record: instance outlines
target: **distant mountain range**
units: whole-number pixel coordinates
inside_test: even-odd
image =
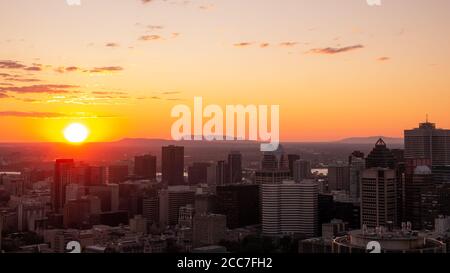
[[[381,136],[371,136],[369,137],[358,137],[346,138],[335,142],[338,142],[336,143],[349,144],[375,144],[381,137],[386,143],[387,144],[401,144],[405,143],[403,138],[397,138]]]

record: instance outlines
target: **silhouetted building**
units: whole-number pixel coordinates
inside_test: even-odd
[[[279,184],[285,180],[290,180],[291,175],[289,169],[288,162],[285,157],[283,148],[280,144],[276,151],[263,153],[263,158],[261,164],[261,168],[255,172],[255,184]]]
[[[379,139],[375,145],[373,149],[369,154],[366,159],[366,168],[385,168],[394,169],[395,167],[395,163],[394,156],[391,151],[387,148],[386,143],[381,139]]]
[[[149,154],[148,155],[136,156],[134,162],[134,175],[138,176],[139,177],[147,179],[156,180],[156,174],[157,160],[156,156],[153,156]]]
[[[188,168],[188,179],[189,185],[204,184],[208,183],[207,182],[207,172],[208,168],[210,165],[210,163],[196,162],[193,165]]]
[[[254,185],[234,184],[236,185],[219,186],[216,191],[217,199],[217,208],[216,213],[226,215],[227,219],[227,228],[233,229],[253,225],[260,224],[259,213],[259,185]]]
[[[411,182],[406,184],[406,196],[406,220],[412,223],[412,229],[421,230],[423,227],[423,217],[426,217],[422,213],[422,205],[421,200],[422,194],[426,193],[433,190],[432,173],[430,168],[426,166],[420,166],[415,169],[412,180]]]
[[[412,159],[431,159],[431,166],[450,166],[450,130],[446,129],[438,129],[434,123],[427,122],[421,123],[418,128],[410,130],[405,130],[405,158]]]
[[[296,154],[288,154],[288,165],[290,172],[291,177],[294,177],[294,162],[297,162],[295,161],[300,160],[300,155]]]
[[[292,172],[293,180],[299,182],[303,180],[311,178],[311,165],[310,161],[306,160],[297,160],[292,163]]]
[[[194,205],[195,203],[195,197],[196,191],[186,186],[173,186],[166,189],[162,189],[159,193],[159,207],[160,211],[159,215],[161,227],[168,225],[173,226],[178,223],[179,213],[179,208],[189,204]]]
[[[162,179],[163,183],[167,186],[183,185],[185,184],[184,179],[184,147],[178,146],[173,146],[171,145],[169,146],[162,147]]]
[[[240,152],[234,151],[228,155],[228,161],[229,173],[230,183],[240,183],[242,180],[242,156]]]
[[[129,170],[128,165],[112,165],[108,167],[108,180],[110,184],[118,184],[125,181],[129,175]]]
[[[347,165],[340,163],[342,164],[334,164],[329,166],[328,169],[328,190],[331,191],[345,191],[349,192],[350,188],[350,167]]]
[[[62,213],[64,206],[66,202],[66,186],[73,182],[74,176],[73,178],[74,163],[74,159],[57,159],[55,165],[51,196],[52,200],[52,207],[55,212]]]

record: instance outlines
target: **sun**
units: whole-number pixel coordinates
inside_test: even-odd
[[[89,135],[89,131],[87,127],[85,125],[78,123],[72,123],[65,128],[63,133],[66,140],[71,143],[81,143],[85,141]]]

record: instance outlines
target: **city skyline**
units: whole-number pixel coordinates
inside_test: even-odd
[[[0,142],[64,142],[63,129],[73,122],[85,123],[90,132],[87,142],[105,142],[128,138],[170,138],[170,128],[174,120],[170,116],[170,109],[177,104],[192,104],[193,96],[203,96],[206,104],[257,104],[280,105],[280,141],[333,141],[348,137],[377,136],[402,137],[402,128],[414,128],[419,120],[424,120],[426,114],[442,128],[450,128],[447,111],[450,98],[448,94],[450,54],[448,50],[449,22],[446,11],[450,8],[449,1],[383,1],[382,6],[370,6],[364,1],[285,1],[282,6],[276,0],[254,1],[141,1],[82,1],[81,6],[68,6],[65,1],[17,1],[13,4],[3,0],[0,4],[0,22],[3,26],[0,44],[0,125],[3,129]]]

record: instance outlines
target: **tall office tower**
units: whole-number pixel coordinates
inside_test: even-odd
[[[102,166],[89,166],[86,171],[87,171],[86,176],[85,186],[102,185],[108,184],[107,183],[107,171],[106,167]]]
[[[210,163],[200,162],[194,162],[192,166],[188,167],[188,185],[206,184],[207,182],[207,172],[208,168],[210,165]]]
[[[350,191],[350,197],[353,199],[359,199],[360,197],[360,184],[362,173],[365,169],[365,160],[360,158],[354,158],[350,166],[350,183],[349,187]]]
[[[307,179],[311,178],[311,165],[310,161],[304,160],[296,160],[292,165],[292,176],[294,181],[299,182],[305,179]]]
[[[57,159],[55,163],[54,174],[51,196],[52,200],[52,210],[58,213],[62,213],[64,206],[66,202],[66,186],[72,182],[74,178],[73,179],[74,159]]]
[[[79,199],[77,200],[71,200],[66,203],[64,207],[64,212],[63,221],[65,229],[71,228],[80,229],[84,228],[89,227],[90,221],[90,204],[89,200],[85,199]]]
[[[129,169],[128,165],[112,165],[108,167],[108,180],[109,184],[118,184],[123,182],[126,181],[126,180],[129,175]]]
[[[194,205],[195,203],[195,191],[187,186],[171,186],[166,189],[162,189],[159,193],[159,207],[160,211],[159,215],[160,221],[160,225],[164,227],[168,225],[173,226],[178,223],[179,213],[179,208],[189,204]]]
[[[427,122],[421,123],[418,128],[404,131],[405,139],[405,158],[410,159],[430,159],[432,167],[439,166],[450,166],[450,130],[446,129],[438,129],[434,123]]]
[[[337,164],[333,164],[328,167],[328,190],[331,191],[345,191],[349,192],[350,190],[350,167],[347,165],[343,163],[335,163]]]
[[[225,238],[226,226],[226,216],[222,215],[214,214],[197,214],[194,216],[193,227],[193,246],[196,247],[215,245],[217,244]]]
[[[217,184],[217,164],[211,163],[207,168],[206,180],[206,184],[211,187],[215,187]]]
[[[350,197],[353,199],[359,199],[360,195],[360,183],[362,172],[364,171],[365,167],[365,162],[364,158],[358,157],[350,156],[349,165],[349,189]]]
[[[232,185],[222,186],[217,187],[216,193],[217,197],[217,206],[216,213],[226,215],[227,219],[227,228],[233,229],[253,225],[259,224],[260,222],[259,212],[258,208],[260,207],[260,193],[258,185],[244,184],[236,184]]]
[[[219,161],[217,162],[216,171],[216,185],[221,186],[219,185],[224,185],[228,184],[229,180],[229,169],[228,164],[224,161]]]
[[[413,229],[417,230],[421,230],[424,226],[423,226],[425,215],[422,215],[421,199],[422,195],[433,190],[434,187],[432,179],[432,174],[431,169],[427,166],[420,166],[415,169],[412,180],[411,182],[406,184],[405,192],[406,202],[406,220],[411,222]]]
[[[228,161],[229,173],[230,183],[240,183],[242,180],[242,156],[240,152],[234,151],[228,155]]]
[[[146,220],[149,227],[155,224],[159,223],[159,199],[158,192],[156,191],[150,191],[143,199],[143,216]]]
[[[291,177],[294,177],[294,162],[297,162],[295,161],[300,160],[300,155],[296,154],[288,154],[288,164],[290,172]]]
[[[386,144],[383,139],[379,139],[376,143],[374,148],[373,149],[369,154],[366,159],[366,168],[385,168],[394,169],[395,167],[395,161],[393,153],[388,149]]]
[[[396,200],[397,202],[396,187],[396,175],[395,170],[384,168],[379,168],[375,167],[375,168],[366,169],[362,174],[361,183],[361,225],[365,225],[368,227],[375,227],[384,226],[390,222],[395,224],[397,219],[396,217],[397,209]]]
[[[283,148],[280,144],[278,148],[275,152],[264,152],[260,170],[255,172],[255,182],[258,184],[266,184],[264,183],[278,184],[285,180],[289,180],[291,176],[289,168],[288,163],[285,157]]]
[[[306,180],[300,183],[293,181],[284,181],[279,184],[261,184],[261,191],[262,231],[264,235],[271,236],[280,236],[286,234],[301,234],[311,237],[317,236],[318,226],[318,188],[316,183],[310,180]]]
[[[171,145],[169,146],[162,147],[162,181],[165,186],[185,185],[184,176],[184,147]]]
[[[397,223],[406,222],[405,217],[406,210],[405,193],[405,185],[406,179],[405,181],[406,165],[404,155],[404,149],[392,149],[391,151],[394,157],[397,180]]]
[[[263,158],[261,162],[261,169],[266,170],[289,170],[289,166],[282,145],[279,145],[277,150],[276,151],[268,152],[264,152],[263,154]]]
[[[134,175],[147,179],[156,180],[156,172],[157,160],[156,156],[153,156],[149,154],[148,155],[136,156],[134,160]]]
[[[319,192],[317,183],[313,180],[303,180],[300,184],[299,191],[300,195],[299,197],[300,205],[300,209],[298,213],[300,220],[299,233],[306,235],[308,237],[314,237],[318,235],[319,225],[319,219],[318,196]],[[282,191],[282,205],[286,212],[281,211],[282,215],[287,215],[291,218],[295,217],[294,212],[289,211],[290,203],[296,204],[295,198],[295,194],[290,193],[288,189],[284,195]],[[282,230],[286,229],[294,231],[297,229],[293,221],[292,224],[283,226],[284,225],[282,222]]]

